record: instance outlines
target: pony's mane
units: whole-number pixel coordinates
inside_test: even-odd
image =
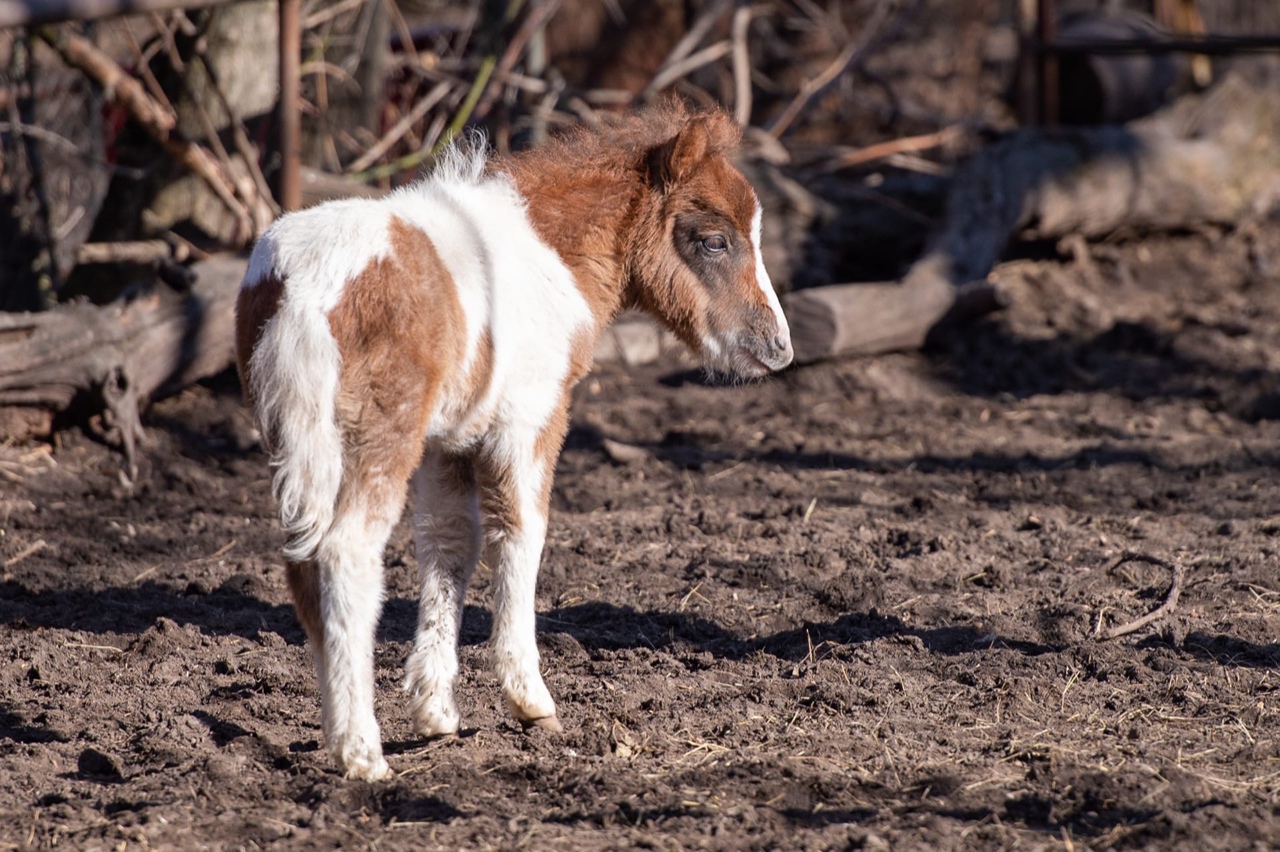
[[[428,176],[431,181],[442,183],[469,184],[479,183],[484,177],[489,158],[488,140],[484,131],[476,128],[458,135],[446,146],[438,154]]]
[[[420,180],[401,189],[407,191],[424,184],[478,184],[494,171],[514,169],[535,173],[546,167],[572,163],[581,168],[623,169],[633,166],[650,152],[669,142],[693,120],[703,118],[710,135],[712,154],[726,154],[736,149],[741,141],[741,130],[728,113],[720,109],[692,110],[682,101],[672,98],[654,106],[620,115],[606,115],[600,127],[577,126],[555,136],[542,145],[510,157],[495,157],[489,150],[487,137],[482,130],[474,129],[458,136],[439,153],[432,168]]]
[[[578,126],[556,136],[537,148],[520,153],[515,159],[524,161],[521,165],[527,168],[536,163],[578,163],[586,166],[612,163],[629,165],[671,140],[694,119],[705,119],[711,138],[711,153],[726,154],[737,148],[741,140],[741,129],[724,110],[692,110],[681,101],[671,98],[657,105],[616,117],[608,116],[599,128]]]

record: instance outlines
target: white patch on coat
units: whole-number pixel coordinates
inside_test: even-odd
[[[537,570],[545,543],[548,519],[542,512],[540,494],[545,476],[552,476],[554,463],[544,468],[535,460],[522,462],[513,460],[514,465],[522,465],[529,475],[516,477],[514,500],[520,514],[520,523],[517,528],[498,537],[493,546],[497,553],[494,587],[492,646],[494,668],[510,709],[517,718],[526,721],[554,718],[557,713],[554,701],[540,673],[540,658],[536,640],[536,584]]]
[[[558,407],[570,364],[570,348],[576,334],[595,320],[571,273],[558,254],[540,239],[527,215],[527,205],[507,175],[478,176],[479,170],[454,164],[443,179],[434,175],[389,197],[385,202],[394,215],[426,232],[451,275],[467,322],[467,348],[462,373],[468,372],[478,356],[478,345],[486,330],[493,349],[491,380],[483,398],[464,410],[459,399],[443,394],[431,416],[427,438],[454,449],[465,448],[490,431],[523,433],[540,431]]]
[[[763,213],[761,205],[757,197],[753,216],[751,240],[754,250],[756,265],[756,282],[763,292],[776,321],[779,336],[790,341],[790,334],[789,325],[781,307],[779,299],[764,264],[761,250],[762,240],[762,223]]]

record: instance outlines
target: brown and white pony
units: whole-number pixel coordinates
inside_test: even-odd
[[[525,723],[559,730],[555,704],[540,675],[535,633],[535,583],[544,542],[553,470],[566,433],[571,388],[589,371],[598,334],[622,309],[639,308],[658,318],[716,370],[751,378],[785,367],[792,359],[789,330],[760,256],[761,209],[754,190],[726,157],[740,137],[732,120],[720,111],[694,114],[671,104],[600,131],[580,131],[533,151],[498,160],[460,146],[450,151],[430,176],[383,199],[335,201],[281,218],[258,242],[238,298],[237,363],[274,469],[274,491],[286,532],[287,580],[318,669],[326,744],[348,776],[373,780],[388,775],[374,712],[373,641],[383,599],[383,550],[411,489],[420,581],[419,623],[405,681],[416,729],[426,737],[457,732],[457,642],[466,587],[486,541],[492,548],[495,588],[493,638],[494,666],[513,714]]]

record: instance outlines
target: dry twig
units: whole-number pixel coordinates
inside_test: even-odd
[[[146,264],[166,260],[182,263],[193,256],[189,246],[184,244],[174,244],[162,239],[110,242],[82,243],[77,252],[77,264],[94,264],[123,263]]]
[[[822,168],[822,172],[831,172],[872,162],[897,154],[911,152],[919,152],[950,144],[963,136],[965,129],[960,125],[952,125],[936,132],[881,142],[851,151],[830,160]]]
[[[813,79],[804,83],[798,93],[782,112],[766,125],[766,130],[777,139],[782,136],[811,100],[823,93],[846,72],[864,60],[888,18],[892,0],[881,0],[864,25],[858,39],[848,44],[841,52],[838,57]]]
[[[3,562],[3,567],[7,569],[16,565],[20,562],[44,549],[47,545],[44,539],[39,539],[14,556],[7,559]]]
[[[1108,567],[1108,573],[1128,562],[1143,562],[1168,569],[1171,573],[1171,581],[1169,589],[1162,603],[1152,611],[1141,617],[1106,630],[1102,630],[1102,619],[1100,614],[1092,634],[1095,639],[1105,641],[1131,634],[1168,615],[1176,608],[1186,573],[1180,563],[1172,563],[1151,555],[1127,551]]]
[[[658,73],[646,88],[645,92],[657,92],[662,90],[694,71],[720,59],[732,50],[731,41],[725,40],[716,43],[666,67]]]
[[[500,94],[506,79],[523,53],[531,38],[545,23],[560,5],[560,0],[543,0],[529,12],[494,68],[474,110],[474,117],[480,119],[485,117]]]
[[[664,60],[654,78],[638,96],[638,100],[645,101],[651,98],[673,81],[684,74],[678,74],[670,78],[667,73],[671,68],[679,64],[690,55],[731,4],[731,0],[717,0],[703,12]]]
[[[176,119],[149,95],[138,81],[123,70],[116,62],[86,39],[65,30],[45,27],[38,30],[38,36],[52,47],[68,65],[84,73],[115,101],[125,108],[136,121],[179,162],[206,182],[236,219],[240,238],[246,240],[254,234],[249,212],[237,197],[228,176],[209,152],[199,145],[184,138],[176,129]]]
[[[265,223],[257,222],[260,232],[282,211],[275,201],[260,165],[258,152],[249,139],[247,130],[239,114],[229,101],[221,84],[215,67],[208,55],[206,42],[202,38],[197,45],[197,55],[209,79],[210,87],[216,94],[230,122],[236,147],[248,168],[258,194],[254,218],[260,220],[263,215],[262,207],[266,208],[267,219]]]
[[[347,169],[348,173],[362,172],[379,159],[440,101],[444,99],[453,86],[450,82],[441,82],[433,88],[393,127],[361,156],[350,164]]]
[[[752,16],[752,10],[749,4],[740,3],[735,10],[732,20],[731,34],[732,48],[732,64],[735,87],[734,116],[739,126],[746,127],[750,123],[752,107],[752,93],[750,59],[748,49],[747,38]]]

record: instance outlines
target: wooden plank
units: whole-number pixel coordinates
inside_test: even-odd
[[[191,9],[225,5],[242,0],[0,0],[0,28],[40,25],[72,20],[85,21],[123,15],[151,12],[160,12],[175,9]]]

